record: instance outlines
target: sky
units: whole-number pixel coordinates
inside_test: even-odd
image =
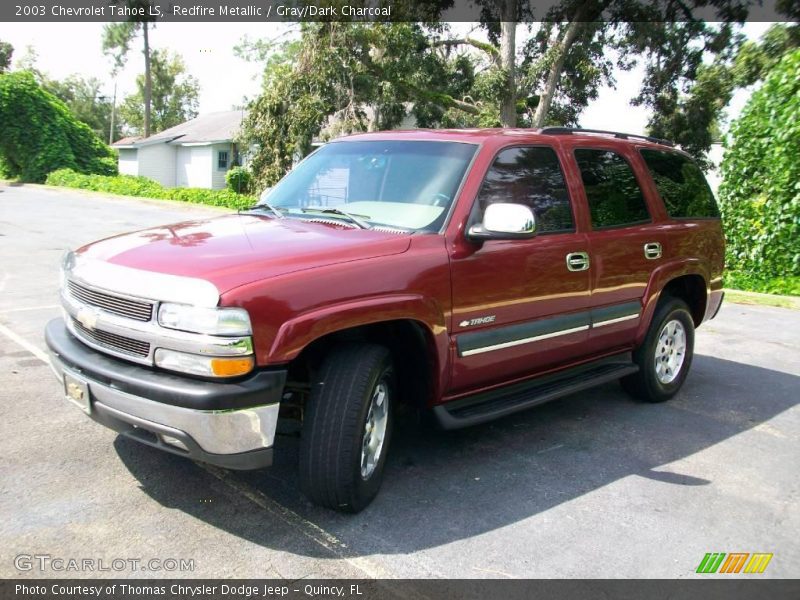
[[[152,48],[165,48],[182,55],[188,71],[200,81],[199,110],[201,114],[230,109],[257,95],[260,88],[261,66],[236,57],[232,49],[247,35],[250,39],[273,38],[285,33],[287,25],[278,23],[159,23],[151,34]],[[101,48],[102,23],[5,23],[0,25],[0,39],[10,42],[15,48],[14,59],[22,57],[27,46],[32,46],[38,55],[37,67],[53,78],[62,79],[73,73],[96,77],[107,82],[104,94],[112,96],[111,60],[103,54]],[[630,106],[630,101],[638,92],[642,77],[641,68],[626,72],[617,72],[617,89],[603,88],[598,99],[587,108],[579,121],[582,127],[640,133],[644,133],[648,117],[646,109]],[[131,52],[127,65],[117,77],[117,100],[134,91],[136,75],[144,70],[141,52]],[[735,118],[750,95],[747,89],[736,93],[729,109],[729,118]],[[751,39],[758,39],[771,23],[747,23],[743,31]],[[472,24],[454,23],[455,32],[465,32]],[[521,26],[518,36],[525,35]]]

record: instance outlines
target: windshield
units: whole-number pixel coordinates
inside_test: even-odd
[[[477,146],[458,142],[406,141],[354,141],[328,144],[307,158],[278,183],[262,200],[286,216],[333,219],[354,223],[353,217],[368,225],[414,230],[436,230],[443,222]]]

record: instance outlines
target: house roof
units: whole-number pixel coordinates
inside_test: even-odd
[[[128,136],[130,137],[125,137],[118,140],[112,145],[115,147],[132,147],[139,141],[143,139],[141,136]]]
[[[231,141],[239,131],[242,122],[246,115],[246,111],[240,110],[233,111],[223,111],[204,114],[193,119],[146,138],[138,137],[127,137],[117,141],[111,146],[118,148],[134,148],[159,143],[171,143],[176,145],[191,144],[206,144]]]

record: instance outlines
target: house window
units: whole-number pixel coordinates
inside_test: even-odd
[[[227,170],[229,162],[229,155],[228,151],[218,151],[218,170]]]

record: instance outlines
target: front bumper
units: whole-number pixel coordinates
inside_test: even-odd
[[[115,359],[91,349],[74,338],[68,331],[61,318],[49,322],[45,331],[45,339],[51,355],[51,364],[58,379],[66,386],[66,379],[84,385],[88,392],[84,409],[92,419],[128,437],[172,453],[230,469],[254,469],[270,465],[281,397],[286,377],[286,370],[262,370],[244,379],[231,382],[204,381],[157,371]]]

